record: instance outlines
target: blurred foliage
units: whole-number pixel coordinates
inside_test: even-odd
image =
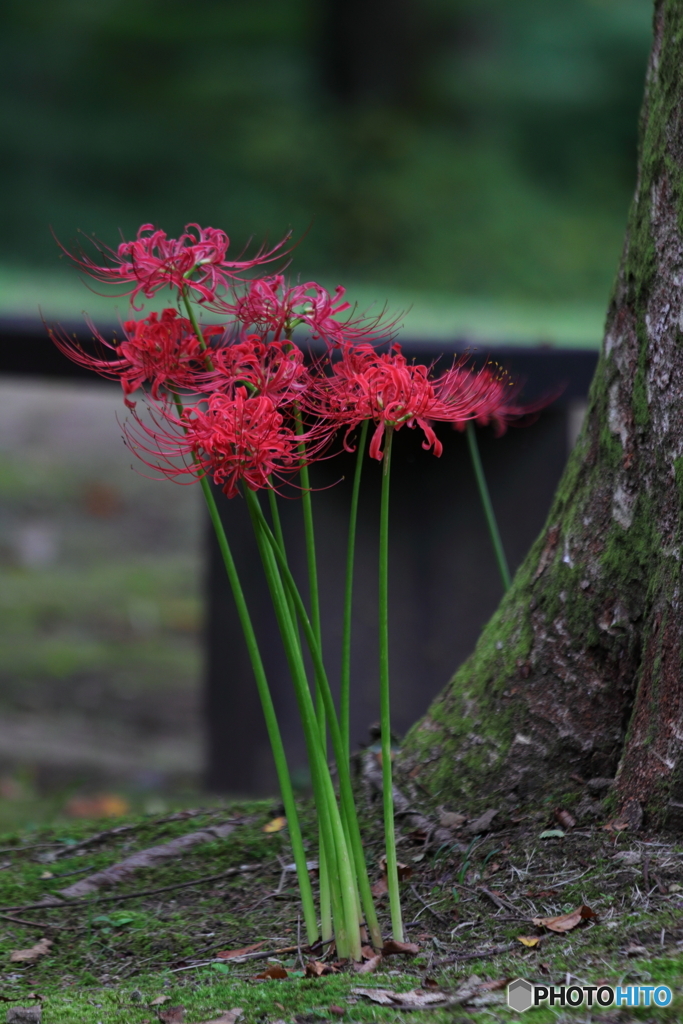
[[[650,35],[650,0],[406,0],[391,5],[385,0],[195,0],[191,5],[177,0],[6,0],[0,16],[0,188],[0,262],[55,265],[56,251],[48,225],[68,244],[78,228],[111,243],[150,220],[175,233],[189,219],[226,228],[239,249],[249,238],[307,232],[297,255],[297,270],[323,275],[340,274],[405,287],[544,299],[605,299],[614,273],[635,170],[636,126]]]

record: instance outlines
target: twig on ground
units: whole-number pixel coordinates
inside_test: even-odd
[[[484,895],[494,903],[499,909],[511,911],[518,916],[523,916],[519,910],[511,904],[497,895],[486,887],[480,886],[478,891]]]
[[[267,951],[262,951],[251,953],[229,958],[214,958],[183,966],[171,969],[171,973],[176,973],[197,968],[215,963],[222,963],[239,964],[254,960],[266,959],[284,954],[297,952],[297,946],[291,946],[279,949]]]
[[[422,905],[424,909],[428,910],[431,915],[442,924],[449,924],[448,920],[442,915],[433,910],[432,906],[429,904],[422,898],[417,890],[416,886],[411,884],[410,888],[415,897]],[[417,916],[414,920],[417,921]]]
[[[10,922],[24,926],[33,927],[44,929],[52,927],[50,924],[40,921],[30,921],[15,917],[8,914],[0,914],[0,918],[10,921]]]
[[[440,966],[455,962],[474,960],[486,958],[507,952],[517,948],[516,942],[511,942],[484,950],[465,954],[453,954],[443,960],[437,962],[434,966]]]

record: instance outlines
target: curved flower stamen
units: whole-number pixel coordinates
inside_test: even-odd
[[[180,317],[176,310],[168,307],[160,315],[154,312],[139,321],[131,320],[123,323],[124,337],[117,345],[107,341],[90,322],[94,338],[103,349],[116,353],[116,358],[106,359],[89,353],[76,341],[61,332],[50,329],[49,333],[58,348],[72,361],[109,379],[120,380],[126,405],[135,406],[128,397],[146,382],[150,384],[152,397],[158,400],[161,387],[193,387],[196,373],[204,368],[204,351],[189,320]],[[206,344],[215,333],[223,330],[209,325],[202,333]]]
[[[232,281],[248,270],[270,262],[284,255],[283,248],[290,239],[291,233],[270,249],[263,247],[251,259],[227,260],[227,253],[230,243],[228,235],[221,230],[189,223],[178,239],[168,238],[166,232],[148,223],[140,227],[135,240],[121,243],[116,250],[97,243],[98,249],[111,265],[101,265],[83,253],[77,256],[62,248],[71,259],[93,278],[104,283],[132,284],[129,294],[132,308],[138,310],[143,307],[135,305],[139,294],[151,299],[161,288],[168,287],[192,292],[199,303],[214,302],[221,291],[226,289]]]
[[[383,311],[373,316],[366,314],[353,315],[353,307],[345,297],[346,289],[340,285],[336,287],[333,294],[316,282],[311,281],[289,287],[283,274],[247,281],[245,294],[236,294],[232,302],[221,302],[218,309],[231,315],[245,327],[257,330],[262,336],[271,335],[274,341],[290,337],[292,332],[303,326],[309,330],[313,339],[321,338],[334,347],[349,343],[390,337],[395,329],[398,318],[385,320]]]

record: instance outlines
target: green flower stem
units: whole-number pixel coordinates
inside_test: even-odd
[[[304,919],[308,941],[311,945],[317,941],[319,935],[313,896],[297,811],[283,744],[272,699],[252,622],[231,551],[209,481],[203,476],[200,481],[211,520],[215,531],[242,627],[262,707],[275,764],[287,821],[300,891]]]
[[[306,461],[306,448],[304,442],[299,442],[299,450],[302,460],[300,467],[300,476],[302,491],[302,507],[303,515],[311,616],[318,645],[321,645],[321,631],[316,549],[309,473]],[[329,874],[323,845],[321,840],[319,860],[319,877],[322,931],[324,940],[331,937],[330,924]],[[324,752],[327,748],[327,732],[324,703],[318,689],[316,695],[316,714]],[[295,406],[295,427],[298,437],[304,432],[300,410]],[[296,620],[291,604],[291,594],[287,592],[287,597],[294,625]],[[283,542],[278,539],[284,556],[285,550]]]
[[[299,452],[302,458],[302,463],[300,467],[300,476],[302,488],[302,506],[304,522],[309,588],[310,610],[310,616],[314,631],[319,645],[321,645],[321,631],[318,578],[310,483],[308,467],[305,462],[306,454],[305,442],[299,442]],[[302,436],[303,428],[300,410],[295,407],[295,427],[297,435]]]
[[[205,351],[207,348],[206,343],[201,331],[192,305],[186,287],[183,287],[182,294],[183,302],[190,321],[201,348]],[[205,360],[206,367],[211,372],[214,368],[213,362],[208,355]]]
[[[496,560],[505,592],[510,588],[511,578],[509,569],[498,527],[482,465],[474,424],[468,420],[466,430],[469,449],[479,492]]]
[[[379,547],[379,647],[381,738],[385,840],[387,867],[387,878],[393,935],[396,941],[403,942],[403,929],[398,880],[394,822],[390,712],[389,672],[388,609],[388,552],[390,473],[393,429],[391,425],[386,427],[381,492]]]
[[[270,488],[268,492],[269,508],[275,536],[286,560],[286,553],[283,530],[277,502],[277,495],[273,487],[273,478],[269,477]],[[292,618],[294,618],[294,607],[288,595],[288,601]]]
[[[265,521],[256,496],[248,488],[244,489],[286,654],[301,716],[312,775],[315,798],[319,816],[329,873],[337,945],[340,955],[349,955],[355,960],[360,960],[360,939],[355,878],[333,786],[321,740],[316,713],[307,680],[300,645],[290,616],[284,589],[274,554],[274,550],[262,525]],[[341,897],[341,914],[335,907],[337,892]]]
[[[350,756],[350,670],[351,648],[351,629],[355,544],[360,485],[369,422],[365,420],[362,425],[358,443],[350,509],[346,567],[342,643],[342,652],[340,684],[339,717],[346,762]]]
[[[293,599],[310,650],[319,691],[323,697],[339,775],[340,792],[345,822],[348,828],[349,840],[354,859],[362,906],[374,946],[381,949],[383,943],[371,891],[356,811],[348,762],[345,753],[344,743],[322,657],[310,620],[295,582],[275,538],[263,515],[255,495],[250,492],[245,494],[254,520],[258,524],[270,545],[277,561],[286,587]]]
[[[232,554],[211,486],[206,476],[201,476],[200,483],[210,517],[217,539],[237,609],[254,675],[273,755],[287,821],[299,886],[305,925],[309,944],[316,942],[319,935],[313,896],[293,790],[285,752],[265,671],[253,626]],[[180,418],[184,412],[181,397],[174,393],[172,397]]]

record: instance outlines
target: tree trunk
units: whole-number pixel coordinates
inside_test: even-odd
[[[549,519],[473,653],[423,719],[408,735],[398,767],[405,782],[456,808],[486,801],[543,803],[565,798],[585,780],[615,776],[613,811],[625,815],[631,826],[683,827],[683,596],[681,592],[683,457],[683,0],[656,0],[654,33],[641,120],[638,180],[586,420],[558,490]]]

